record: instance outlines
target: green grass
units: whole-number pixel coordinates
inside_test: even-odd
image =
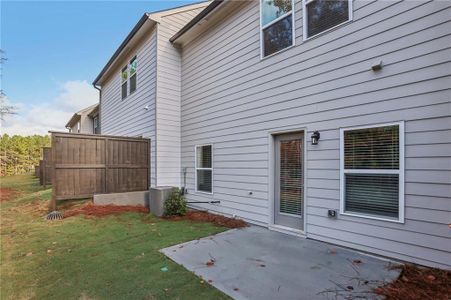
[[[162,220],[149,215],[130,213],[102,218],[87,218],[79,216],[51,222],[44,220],[43,216],[46,212],[51,194],[51,190],[43,190],[31,175],[1,178],[1,188],[11,188],[18,191],[14,198],[1,204],[1,264],[0,299],[193,299],[228,299],[225,295],[182,267],[169,260],[157,250],[168,246],[214,234],[226,230],[209,224]],[[161,272],[161,267],[168,267],[168,272]]]

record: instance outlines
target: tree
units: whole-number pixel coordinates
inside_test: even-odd
[[[7,115],[17,114],[16,107],[8,104],[6,100],[6,95],[4,92],[3,88],[1,86],[0,91],[0,120],[4,122],[4,117]],[[3,75],[3,64],[8,60],[5,56],[5,52],[4,51],[0,49],[0,79]]]

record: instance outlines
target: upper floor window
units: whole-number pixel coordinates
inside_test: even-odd
[[[121,74],[121,91],[122,99],[124,99],[127,97],[127,93],[128,75],[128,67],[126,66],[122,69]]]
[[[304,22],[304,39],[309,38],[335,27],[347,21],[351,20],[352,10],[352,0],[303,0]]]
[[[397,123],[365,128],[341,129],[341,213],[403,222],[404,218],[404,162],[403,123]]]
[[[293,0],[261,0],[261,39],[262,43],[261,48],[261,52],[262,58],[278,52],[293,45],[294,45],[294,35]]]
[[[93,119],[93,133],[95,134],[99,134],[100,132],[99,120],[98,116],[95,116]]]
[[[126,95],[132,94],[137,88],[137,58],[136,56],[131,59],[129,63],[121,69],[121,98],[124,99],[128,96]],[[129,91],[128,89],[129,86]]]
[[[137,62],[136,55],[130,62],[130,94],[134,92],[136,90],[137,82]]]

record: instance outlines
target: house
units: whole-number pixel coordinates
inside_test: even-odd
[[[96,134],[100,134],[99,109],[99,105],[95,104],[81,110],[75,113],[68,122],[65,127],[71,132],[75,133]]]
[[[107,63],[101,72],[93,82],[94,86],[101,88],[100,107],[100,115],[102,126],[102,134],[151,138],[151,186],[181,186],[180,169],[181,160],[180,133],[181,58],[179,49],[174,48],[168,39],[198,14],[209,3],[205,2],[152,13],[145,13]]]
[[[146,20],[148,31],[140,46],[128,41],[122,47],[129,52],[102,80],[101,116],[103,129],[110,127],[113,134],[149,135],[155,142],[153,152],[152,185],[184,186],[187,199],[193,207],[242,218],[249,222],[279,231],[424,265],[451,269],[451,59],[451,3],[444,1],[354,1],[290,0],[232,1],[214,0],[201,11],[175,32],[169,23]],[[138,58],[138,91],[148,96],[121,99],[124,81],[131,86],[130,75],[120,71],[133,70],[133,58]]]

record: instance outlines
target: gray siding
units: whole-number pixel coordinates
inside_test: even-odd
[[[102,134],[121,135],[135,137],[140,136],[151,139],[151,185],[155,187],[156,181],[155,171],[156,161],[155,122],[156,69],[156,31],[154,30],[145,35],[145,37],[134,50],[129,53],[120,66],[116,68],[102,87],[101,112],[101,117]],[[121,94],[120,69],[135,55],[137,55],[138,68],[137,69],[137,88],[135,92],[122,101]],[[148,110],[143,109],[148,106]]]
[[[162,186],[181,186],[181,151],[180,107],[181,97],[181,54],[179,50],[173,47],[169,40],[172,36],[195,16],[203,8],[196,8],[167,15],[162,17],[158,26],[158,44],[157,91],[156,103],[157,103],[156,123],[157,159],[157,185]]]
[[[256,224],[266,225],[270,222],[269,181],[269,131],[307,127],[307,138],[316,130],[321,131],[321,139],[318,146],[307,145],[307,217],[306,231],[308,237],[421,264],[451,268],[451,235],[448,225],[451,219],[451,4],[447,1],[354,1],[354,20],[330,32],[302,42],[302,1],[295,0],[296,46],[266,59],[260,60],[259,27],[259,9],[257,1],[243,4],[219,24],[215,25],[183,48],[182,71],[182,167],[188,167],[188,201],[221,200],[220,205],[196,205],[196,207],[231,215],[236,215]],[[339,209],[339,128],[385,123],[405,120],[405,224],[339,215],[337,220],[327,218],[327,209]],[[194,192],[194,145],[212,143],[214,151],[214,169],[213,196]],[[383,71],[376,73],[370,71],[371,64],[380,59],[384,62]]]

